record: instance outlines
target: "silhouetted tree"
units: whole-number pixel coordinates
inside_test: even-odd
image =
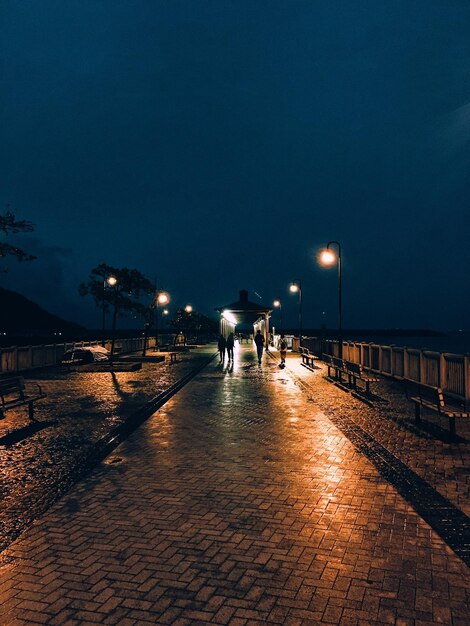
[[[206,315],[196,312],[188,312],[184,309],[179,309],[175,312],[175,316],[170,320],[169,324],[184,335],[185,343],[188,335],[193,335],[197,340],[200,332],[211,334],[217,332],[218,325],[216,321]]]
[[[96,304],[104,310],[111,308],[113,312],[112,325],[112,337],[111,353],[113,357],[117,315],[134,315],[142,316],[147,306],[140,301],[143,296],[147,296],[154,293],[154,287],[151,281],[136,269],[119,268],[102,263],[90,271],[89,280],[85,283],[80,283],[79,292],[81,296],[90,295],[94,298]],[[109,277],[115,278],[115,284],[109,285]]]
[[[34,231],[34,226],[31,222],[24,220],[18,220],[12,212],[8,211],[4,214],[0,214],[0,232],[6,237],[12,234]],[[4,257],[8,255],[13,256],[19,261],[25,261],[34,260],[36,257],[30,254],[18,247],[4,241],[0,240],[0,258]]]

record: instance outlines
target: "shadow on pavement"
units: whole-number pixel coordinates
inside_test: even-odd
[[[24,427],[10,433],[0,438],[0,445],[7,446],[14,445],[26,439],[40,431],[51,426],[53,426],[58,422],[47,421],[49,422],[33,422]]]

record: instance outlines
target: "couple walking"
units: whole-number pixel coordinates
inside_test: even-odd
[[[218,349],[220,357],[220,364],[225,360],[225,351],[227,351],[229,361],[233,361],[234,349],[234,334],[230,333],[226,340],[221,333],[218,340]],[[256,347],[258,359],[258,363],[261,364],[265,341],[265,340],[259,329],[254,338],[254,340]],[[284,353],[284,358],[281,347],[281,358],[283,363],[285,360],[285,351]]]
[[[219,335],[218,345],[218,349],[220,356],[220,364],[225,360],[225,351],[227,351],[228,359],[233,361],[234,355],[234,334],[230,333],[226,340],[223,335]]]

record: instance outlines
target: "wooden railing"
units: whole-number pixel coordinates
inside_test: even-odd
[[[470,355],[443,353],[420,349],[355,342],[343,342],[343,358],[353,362],[362,364],[366,369],[400,380],[410,380],[441,388],[449,394],[466,401],[470,400]],[[320,358],[322,354],[339,355],[339,343],[334,340],[323,340],[319,338],[303,338],[302,344]]]

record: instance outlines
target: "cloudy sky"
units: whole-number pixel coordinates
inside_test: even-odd
[[[285,322],[296,323],[296,302],[286,289],[292,278],[302,279],[305,308],[304,325],[337,324],[337,281],[335,271],[319,268],[315,254],[328,240],[340,240],[343,251],[344,327],[469,328],[470,70],[470,3],[462,0],[5,0],[0,5],[0,178],[0,211],[9,206],[18,216],[35,222],[35,233],[15,240],[39,257],[31,264],[8,262],[9,272],[0,276],[0,284],[17,290],[55,313],[97,328],[101,319],[92,302],[78,297],[77,286],[99,262],[138,268],[172,293],[174,307],[190,302],[203,313],[237,298],[239,289],[249,289],[251,299],[268,303],[278,296],[284,303]]]

